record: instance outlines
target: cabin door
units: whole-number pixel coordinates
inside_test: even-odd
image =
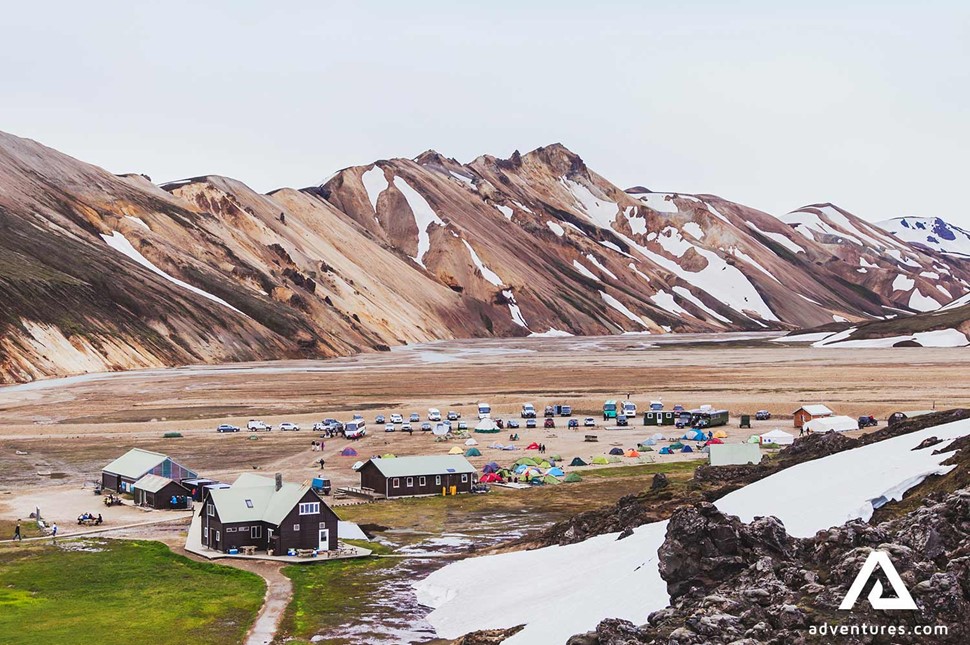
[[[318,550],[323,551],[329,551],[329,529],[323,528],[319,530],[319,545]]]

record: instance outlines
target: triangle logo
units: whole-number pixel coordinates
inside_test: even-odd
[[[873,609],[882,610],[917,610],[916,605],[891,561],[887,552],[879,550],[873,550],[869,555],[861,570],[853,582],[839,607],[840,610],[851,610],[857,601],[865,585],[869,580],[877,567],[881,568],[895,593],[895,598],[882,598],[883,586],[879,580],[875,581],[868,597],[869,602]]]

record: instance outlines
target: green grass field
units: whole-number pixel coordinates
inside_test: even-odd
[[[214,645],[240,643],[261,606],[266,583],[255,574],[215,564],[196,562],[172,553],[163,543],[140,541],[90,540],[72,543],[67,541],[58,546],[27,545],[0,549],[0,641],[6,645],[48,645],[52,643],[119,645],[142,642],[157,645],[196,643]],[[71,551],[79,543],[102,551]]]

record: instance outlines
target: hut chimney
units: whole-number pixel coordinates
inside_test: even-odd
[[[282,474],[280,473],[276,473],[275,476],[275,490],[278,491],[281,489],[282,485]]]

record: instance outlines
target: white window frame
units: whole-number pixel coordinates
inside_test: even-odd
[[[249,532],[249,527],[247,526],[240,526],[242,527],[238,527],[238,531],[241,532]]]
[[[221,542],[221,532],[218,530],[216,530],[215,539],[216,543]]]
[[[442,479],[440,475],[437,475],[435,478],[435,484],[436,486],[440,486],[442,483]]]
[[[424,476],[419,476],[418,481],[419,488],[420,487],[425,487],[426,485],[426,477]]]
[[[467,483],[468,481],[468,474],[466,473],[461,475],[461,482],[463,483]]]
[[[400,488],[400,478],[393,478],[392,481],[392,488],[396,488],[394,489]]]
[[[320,513],[320,502],[305,502],[299,504],[299,515],[314,515]]]
[[[250,509],[254,508],[254,505],[252,500],[250,499],[246,499],[245,502],[246,506]]]
[[[293,530],[297,532],[301,531],[300,530],[300,525],[301,524],[297,523],[293,525]]]
[[[214,504],[210,503],[209,502],[206,506],[206,511],[208,516],[213,517],[215,516],[215,513]]]
[[[414,478],[412,477],[407,477],[406,480],[406,487],[410,488],[414,486]]]
[[[251,528],[251,533],[250,531],[252,537],[258,539],[262,537],[262,527],[259,525],[252,525]]]

